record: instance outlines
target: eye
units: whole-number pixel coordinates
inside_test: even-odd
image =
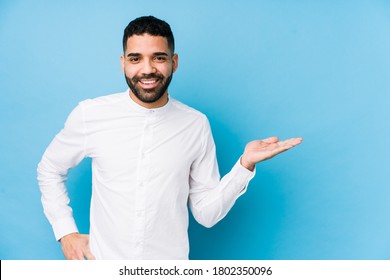
[[[166,56],[157,56],[153,59],[159,62],[165,62],[167,60]]]
[[[129,57],[129,61],[132,63],[138,63],[140,60],[140,58],[138,57]]]

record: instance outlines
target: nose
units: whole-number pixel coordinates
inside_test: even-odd
[[[156,71],[156,70],[153,64],[153,63],[154,62],[149,59],[145,59],[142,67],[142,74],[148,74],[155,73]]]

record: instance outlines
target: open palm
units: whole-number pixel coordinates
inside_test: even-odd
[[[245,148],[244,153],[241,159],[241,164],[249,170],[253,170],[256,163],[266,160],[273,157],[278,154],[283,152],[301,143],[303,138],[291,138],[283,141],[279,141],[278,137],[271,137],[266,139],[252,141],[247,144]]]

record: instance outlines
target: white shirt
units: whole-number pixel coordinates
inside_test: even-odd
[[[69,200],[64,182],[69,168],[75,167],[84,157],[92,157],[92,192],[90,218],[90,250],[97,259],[188,259],[189,250],[188,233],[188,204],[197,222],[207,227],[211,227],[225,216],[240,195],[244,193],[248,183],[254,174],[240,165],[239,160],[229,173],[220,180],[214,143],[207,118],[201,113],[171,98],[165,106],[155,109],[147,109],[137,104],[130,98],[128,91],[83,101],[70,114],[63,129],[59,132],[47,148],[38,167],[38,178],[45,213],[53,228],[57,240],[67,234],[78,231],[69,205]]]

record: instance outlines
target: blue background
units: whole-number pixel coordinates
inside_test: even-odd
[[[170,89],[170,95],[208,115],[214,132],[221,174],[227,173],[239,157],[248,141],[276,135],[281,138],[304,137],[304,143],[290,151],[257,166],[257,174],[245,195],[241,197],[226,218],[210,230],[190,221],[191,259],[390,259],[390,128],[390,1],[260,1],[256,0],[221,1],[54,1],[0,0],[0,122],[1,126],[0,211],[0,259],[63,259],[62,252],[43,213],[36,178],[36,167],[47,145],[61,128],[69,112],[80,100],[126,90],[126,85],[119,64],[123,28],[135,17],[152,14],[169,22],[174,32],[180,61]],[[91,175],[90,160],[86,160],[70,172],[68,186],[77,222],[82,232],[87,232]]]

